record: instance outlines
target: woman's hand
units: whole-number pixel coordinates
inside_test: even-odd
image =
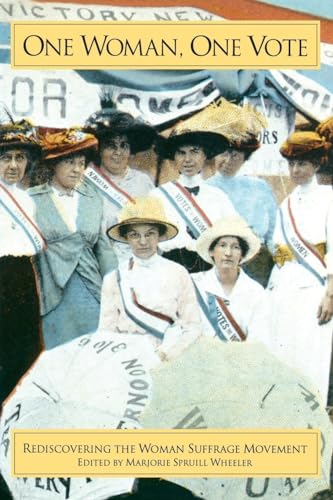
[[[325,324],[329,322],[333,315],[333,295],[328,293],[327,290],[326,292],[322,299],[317,312],[318,324],[321,325]]]

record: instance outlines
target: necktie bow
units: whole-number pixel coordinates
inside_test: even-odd
[[[189,193],[194,195],[194,196],[198,195],[200,188],[199,186],[191,187],[189,187],[185,186],[186,189]]]

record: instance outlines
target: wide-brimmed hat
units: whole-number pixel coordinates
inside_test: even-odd
[[[239,106],[231,103],[221,97],[219,100],[213,103],[189,118],[179,123],[173,130],[165,145],[165,150],[170,149],[169,154],[174,155],[175,149],[179,145],[181,140],[190,139],[185,137],[181,138],[182,134],[191,133],[197,133],[199,138],[199,133],[207,134],[206,137],[208,144],[208,148],[212,148],[210,158],[218,154],[223,152],[228,148],[232,148],[247,151],[254,151],[260,147],[259,134],[263,127],[267,127],[267,121],[262,114],[249,105]],[[216,143],[209,143],[214,138]]]
[[[85,132],[79,127],[74,127],[72,128],[50,129],[44,128],[40,128],[39,132],[40,134],[40,141],[42,148],[43,160],[49,160],[70,155],[74,153],[81,152],[92,149],[97,149],[98,142],[95,136]]]
[[[321,158],[325,158],[332,144],[323,136],[313,131],[298,131],[291,134],[283,144],[281,145],[280,150],[281,155],[288,159],[294,159],[315,156]]]
[[[131,202],[127,203],[119,213],[119,223],[112,226],[107,230],[107,235],[114,240],[127,243],[127,239],[121,235],[119,229],[122,227],[134,224],[157,224],[165,228],[165,233],[160,236],[160,241],[165,241],[171,239],[176,236],[178,232],[178,228],[173,224],[167,220],[162,202],[157,198],[152,196],[148,196],[135,199],[135,203]]]
[[[218,154],[223,152],[228,148],[229,144],[226,138],[221,135],[206,131],[203,130],[199,131],[188,129],[181,129],[183,130],[174,129],[171,133],[168,138],[163,138],[158,141],[157,152],[162,158],[169,159],[174,159],[174,157],[178,148],[183,146],[192,145],[202,147],[206,153],[207,159],[211,159]]]
[[[16,122],[2,123],[0,125],[0,148],[9,147],[22,147],[27,148],[32,151],[36,153],[40,152],[40,145],[36,129],[28,120],[21,120]]]
[[[107,104],[108,107],[104,107],[100,110],[90,115],[86,121],[84,129],[88,132],[93,133],[98,139],[100,144],[107,143],[109,138],[110,139],[116,135],[126,135],[130,146],[131,153],[134,154],[149,149],[152,145],[157,136],[155,129],[149,125],[135,118],[129,113],[117,110],[112,102]]]
[[[259,251],[261,245],[260,241],[250,228],[244,219],[238,215],[230,218],[219,219],[198,238],[196,246],[196,249],[199,255],[207,262],[211,264],[215,264],[209,253],[209,248],[214,241],[225,236],[232,236],[240,238],[246,242],[248,246],[248,250],[245,256],[242,256],[241,263],[251,260]]]

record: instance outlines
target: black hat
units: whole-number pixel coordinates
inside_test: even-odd
[[[126,135],[130,146],[131,153],[135,154],[141,151],[144,151],[150,148],[156,138],[157,134],[153,127],[135,118],[129,113],[117,110],[113,102],[105,100],[101,101],[102,109],[90,115],[85,124],[85,131],[93,134],[98,138],[100,145],[107,142],[116,135]]]
[[[183,130],[181,131],[175,131],[166,139],[160,139],[158,142],[157,151],[160,156],[167,159],[173,159],[178,148],[187,145],[193,145],[201,147],[204,151],[208,160],[219,154],[224,152],[229,146],[228,140],[220,134],[206,131],[199,131]]]

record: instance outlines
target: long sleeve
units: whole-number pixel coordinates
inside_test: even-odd
[[[100,314],[98,330],[119,331],[119,323],[120,311],[122,307],[117,280],[117,275],[115,271],[109,273],[104,277],[101,294],[101,299]]]
[[[329,205],[326,221],[326,252],[325,259],[327,267],[327,272],[330,276],[331,275],[333,274],[333,200],[332,200]]]
[[[101,233],[98,238],[98,240],[94,248],[94,252],[98,261],[101,274],[103,276],[117,268],[118,264],[118,260],[111,241],[105,236]]]
[[[180,275],[179,279],[180,291],[177,300],[178,307],[177,310],[177,315],[179,319],[175,325],[167,329],[164,339],[159,349],[159,352],[163,352],[169,360],[179,355],[202,334],[202,328],[199,305],[198,305],[193,284],[189,275],[185,269],[180,268]]]

